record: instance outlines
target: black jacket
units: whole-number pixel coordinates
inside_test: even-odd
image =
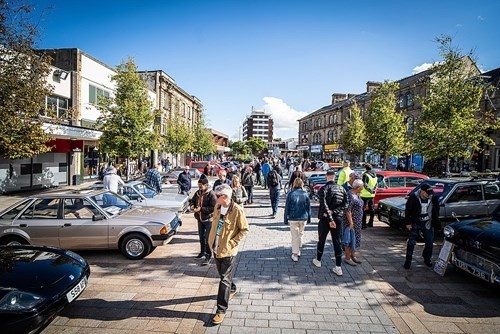
[[[405,206],[405,215],[406,225],[416,225],[420,223],[421,204],[417,196],[420,191],[417,191],[409,196]],[[433,195],[429,198],[429,202],[430,201],[428,210],[432,225],[435,229],[440,229],[441,225],[439,219],[439,205],[438,196]]]
[[[319,205],[318,219],[327,219],[330,221],[334,221],[333,216],[344,216],[346,209],[348,205],[348,199],[346,191],[343,187],[338,185],[332,181],[328,181],[324,186],[320,188],[318,195],[319,195]]]
[[[217,199],[215,192],[212,190],[208,190],[204,192],[198,189],[193,196],[190,201],[190,205],[193,209],[201,206],[201,211],[194,214],[195,218],[199,221],[207,221],[212,218]]]
[[[183,191],[190,191],[191,187],[191,178],[190,174],[183,171],[183,172],[180,173],[177,180],[177,184],[180,186],[180,190]]]

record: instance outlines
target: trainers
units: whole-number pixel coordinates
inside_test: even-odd
[[[211,257],[205,257],[205,259],[202,263],[201,265],[204,266],[211,264]]]
[[[332,272],[336,274],[337,276],[341,276],[343,275],[342,268],[340,266],[336,266],[332,268]]]
[[[313,265],[319,268],[320,266],[321,268],[321,261],[317,260],[315,257],[312,261]]]
[[[353,257],[352,260],[353,261],[357,264],[361,264],[363,262],[361,261],[355,257]]]
[[[406,269],[410,269],[411,266],[411,262],[409,261],[405,261],[404,265],[402,266]]]
[[[236,295],[238,294],[239,290],[240,289],[236,289],[235,291],[230,292],[229,299],[230,300]]]
[[[351,259],[344,259],[344,262],[352,266],[356,266],[357,264]]]
[[[200,253],[194,258],[196,259],[200,259],[205,257],[205,254],[204,253]]]
[[[297,255],[299,257],[301,257],[301,252],[299,251]]]
[[[298,260],[298,255],[292,254],[291,257],[291,259],[295,262],[299,261]]]
[[[225,317],[225,313],[218,313],[213,317],[212,322],[212,323],[218,325],[216,324],[221,324],[223,321]]]

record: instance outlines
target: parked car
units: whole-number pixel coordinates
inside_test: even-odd
[[[445,227],[444,232],[445,239],[455,245],[451,255],[451,263],[458,268],[467,272],[487,282],[495,284],[500,284],[500,211],[498,208],[493,214],[492,218],[460,221],[449,225]]]
[[[445,225],[455,220],[454,215],[459,218],[463,218],[486,217],[491,216],[500,203],[500,183],[497,181],[493,181],[465,179],[429,179],[423,181],[409,193],[411,194],[418,191],[423,184],[429,184],[434,190],[435,196],[438,196],[439,206],[440,204],[439,216],[442,224]],[[405,223],[405,207],[407,196],[405,197],[396,197],[380,200],[378,207],[378,219],[381,221],[396,227],[404,227]]]
[[[84,259],[75,253],[58,248],[40,247],[20,245],[16,246],[0,246],[0,321],[2,332],[12,334],[37,333],[44,329],[54,318],[54,317],[70,303],[77,299],[86,287],[90,272],[89,266]]]
[[[130,259],[140,259],[148,255],[157,247],[169,242],[176,233],[182,223],[177,213],[165,209],[134,206],[126,199],[108,190],[63,190],[42,193],[27,197],[8,208],[0,212],[0,245],[25,244],[41,245],[61,247],[67,249],[120,249],[124,256]]]
[[[224,168],[220,165],[216,163],[207,161],[191,161],[190,164],[190,168],[194,168],[198,169],[201,173],[204,173],[204,169],[207,164],[211,165],[212,169],[216,168],[215,169],[215,173],[218,174],[221,169],[223,169]]]
[[[180,213],[185,213],[189,207],[189,197],[186,195],[168,192],[157,193],[155,190],[145,183],[140,181],[132,181],[125,184],[120,191],[128,199],[135,205],[146,207],[155,207],[167,209]]]
[[[161,173],[162,181],[162,190],[165,189],[169,189],[173,187],[174,185],[176,190],[178,189],[177,180],[179,175],[183,170],[179,171],[175,171],[173,170],[166,173]],[[193,189],[198,187],[198,181],[203,173],[198,170],[199,169],[194,168],[190,168],[189,173],[192,179],[191,184]],[[209,183],[212,187],[212,182],[209,181]]]
[[[424,180],[429,179],[427,175],[410,172],[390,171],[377,171],[376,174],[378,183],[376,193],[374,200],[375,208],[378,206],[378,202],[382,199],[401,196],[405,196],[411,192],[418,184]]]

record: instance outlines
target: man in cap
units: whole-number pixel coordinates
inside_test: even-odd
[[[217,310],[215,315],[212,320],[213,324],[220,324],[224,319],[229,300],[237,293],[237,288],[233,281],[233,277],[239,245],[248,233],[249,229],[248,223],[243,208],[232,201],[232,190],[230,186],[226,184],[222,184],[215,189],[217,199],[209,237],[209,245],[214,255],[215,262],[220,278],[217,300]]]
[[[433,248],[434,228],[440,228],[439,213],[439,207],[432,188],[429,184],[423,183],[419,190],[410,195],[406,203],[405,212],[406,226],[410,232],[407,243],[406,260],[404,264],[404,269],[410,269],[412,260],[412,257],[419,231],[422,231],[425,243],[424,249],[422,255],[426,266],[432,267],[431,259]]]
[[[206,265],[210,264],[211,256],[211,252],[208,243],[208,238],[212,224],[211,219],[213,216],[214,209],[217,199],[214,191],[210,189],[208,179],[203,173],[198,182],[198,189],[195,193],[190,201],[190,205],[192,212],[193,212],[198,224],[199,239],[200,245],[200,253],[195,257],[198,259],[204,259],[202,265]]]

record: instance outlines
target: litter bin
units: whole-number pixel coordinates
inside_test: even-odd
[[[81,176],[79,175],[73,175],[72,178],[72,185],[80,185],[81,183]]]

